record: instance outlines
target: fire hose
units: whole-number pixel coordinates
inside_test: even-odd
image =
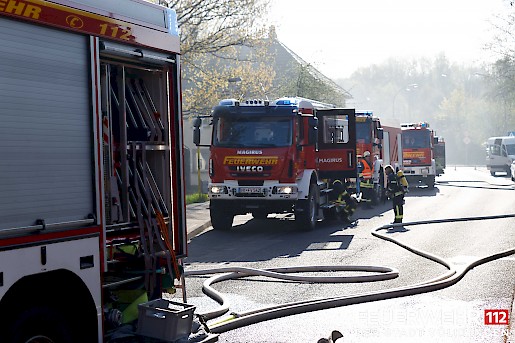
[[[410,222],[401,224],[390,224],[372,230],[371,235],[393,243],[415,254],[433,261],[446,267],[448,271],[436,278],[417,284],[378,291],[368,292],[354,295],[287,303],[239,313],[231,313],[229,317],[209,326],[212,333],[221,333],[264,321],[297,314],[349,305],[396,298],[425,293],[443,289],[455,284],[463,278],[465,274],[475,267],[510,255],[515,254],[515,247],[477,259],[465,265],[458,267],[442,258],[424,251],[409,246],[379,232],[401,226],[411,226],[427,224],[500,219],[505,218],[514,218],[515,214],[443,219]],[[273,268],[262,270],[249,268],[233,267],[204,270],[186,271],[184,276],[217,274],[224,273],[208,278],[203,285],[203,292],[222,306],[213,311],[200,314],[209,320],[220,316],[228,312],[229,308],[226,298],[210,285],[223,281],[236,279],[250,276],[264,276],[301,282],[366,282],[390,279],[398,277],[398,271],[392,268],[377,266],[303,266],[297,267]],[[315,272],[318,271],[360,271],[377,273],[372,275],[352,276],[295,276],[286,274],[300,272]]]

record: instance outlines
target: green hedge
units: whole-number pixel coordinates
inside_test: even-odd
[[[192,194],[186,195],[186,204],[198,203],[208,201],[208,195],[206,194],[198,193],[194,193],[196,194]]]

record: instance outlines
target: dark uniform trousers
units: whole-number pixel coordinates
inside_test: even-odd
[[[389,196],[392,200],[393,209],[395,214],[394,223],[402,223],[403,217],[404,193],[404,188],[401,183],[400,179],[396,174],[392,173],[393,174],[388,175],[388,187],[387,185]]]

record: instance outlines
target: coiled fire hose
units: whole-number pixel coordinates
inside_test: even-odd
[[[440,257],[409,246],[379,232],[400,226],[411,226],[429,224],[468,221],[489,220],[505,218],[514,218],[515,214],[443,219],[421,221],[386,225],[372,230],[371,234],[379,238],[393,243],[415,254],[433,261],[446,267],[448,271],[439,277],[417,284],[378,291],[369,292],[348,296],[336,297],[288,303],[239,313],[232,313],[229,317],[209,326],[212,333],[221,333],[249,325],[264,321],[297,314],[325,309],[413,295],[439,290],[455,284],[463,278],[467,272],[475,267],[494,260],[515,254],[515,247],[510,249],[477,259],[466,265],[456,266]],[[398,271],[392,268],[377,266],[304,266],[298,267],[274,268],[262,270],[249,268],[233,267],[192,271],[186,271],[184,276],[217,274],[224,273],[208,278],[203,285],[203,292],[221,305],[217,310],[201,314],[208,320],[221,316],[229,311],[229,307],[224,296],[210,285],[226,280],[236,279],[248,276],[266,276],[286,280],[305,282],[329,282],[333,283],[342,282],[367,282],[391,279],[398,276]],[[286,274],[298,272],[315,272],[317,271],[358,271],[373,272],[378,274],[348,277],[342,276],[294,276]]]

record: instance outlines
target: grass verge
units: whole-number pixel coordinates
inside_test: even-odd
[[[194,193],[196,194],[192,194],[186,195],[186,204],[198,203],[208,201],[208,195],[206,194],[198,193]]]

